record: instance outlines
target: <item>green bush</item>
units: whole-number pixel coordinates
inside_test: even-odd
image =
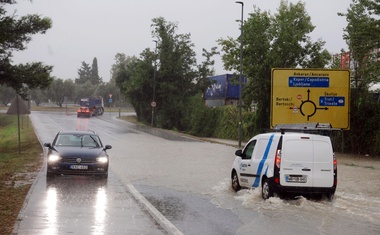
[[[186,116],[190,117],[189,123],[190,122],[188,133],[192,135],[203,137],[209,137],[225,139],[238,140],[238,134],[239,112],[238,107],[230,105],[212,108],[206,107],[202,98],[198,98],[194,97],[192,101],[191,109],[188,111],[192,113]],[[243,110],[242,115],[243,122],[242,129],[242,140],[245,141],[249,140],[254,134],[255,113],[249,112]]]

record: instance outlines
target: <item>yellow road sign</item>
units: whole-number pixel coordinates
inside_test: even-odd
[[[271,107],[271,129],[280,124],[293,124],[316,123],[330,123],[333,128],[338,128],[348,130],[350,127],[349,116],[350,94],[350,70],[312,69],[272,69]]]

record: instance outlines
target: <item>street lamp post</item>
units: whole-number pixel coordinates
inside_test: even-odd
[[[154,66],[154,70],[153,87],[153,94],[151,106],[152,106],[152,111],[151,124],[152,128],[154,124],[154,111],[156,106],[155,97],[155,92],[156,74],[157,66],[156,61],[157,45],[158,40],[157,42],[157,40],[153,40],[155,43],[155,51]]]
[[[239,148],[241,148],[242,136],[242,58],[243,40],[243,13],[244,3],[240,1],[236,1],[235,3],[241,4],[241,26],[240,45],[240,69],[239,88],[239,119],[238,134]]]

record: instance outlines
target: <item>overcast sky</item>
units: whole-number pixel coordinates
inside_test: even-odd
[[[152,18],[163,17],[168,21],[178,23],[178,33],[191,33],[191,40],[195,45],[194,49],[197,54],[197,63],[200,64],[204,60],[201,55],[203,47],[208,50],[217,45],[216,40],[230,36],[234,38],[240,36],[239,22],[241,15],[241,5],[232,0],[74,0],[35,0],[31,2],[27,0],[18,0],[17,4],[7,8],[8,14],[17,9],[16,14],[20,16],[30,13],[37,14],[51,18],[54,26],[44,34],[35,35],[25,51],[14,53],[14,63],[23,63],[37,61],[41,61],[48,65],[54,66],[52,75],[63,79],[76,79],[82,60],[91,65],[94,57],[98,60],[99,75],[105,82],[109,81],[111,65],[115,63],[114,57],[118,53],[123,53],[129,56],[138,56],[146,48],[154,48],[155,44],[151,35]],[[352,0],[303,0],[313,24],[317,27],[311,35],[313,42],[320,38],[326,42],[325,48],[333,53],[339,53],[341,49],[347,49],[347,45],[342,38],[343,30],[347,24],[345,18],[337,15],[338,12],[346,13]],[[253,10],[253,5],[272,14],[276,13],[279,6],[280,0],[244,0],[244,20]],[[223,69],[223,65],[219,56],[214,58],[216,62],[215,67],[216,74],[223,74],[227,72]],[[299,0],[289,0],[288,2],[297,3]]]

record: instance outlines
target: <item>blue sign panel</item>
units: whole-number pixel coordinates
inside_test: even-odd
[[[289,77],[289,87],[310,87],[321,88],[325,88],[329,87],[329,81],[330,83],[329,77]]]
[[[205,95],[205,99],[224,99],[226,95],[227,84],[227,79],[226,75],[218,75],[220,76],[215,76],[208,78],[214,83],[206,90]]]
[[[240,87],[239,89],[240,76],[238,76],[234,78],[234,75],[230,74],[228,74],[227,77],[227,93],[226,98],[239,99],[239,93]],[[242,90],[243,92],[246,83],[246,79],[243,75],[242,80]]]
[[[345,97],[343,96],[321,96],[319,99],[319,105],[322,106],[345,106]]]
[[[109,99],[109,103],[112,103],[112,99]]]
[[[223,74],[225,75],[220,75],[209,77],[208,79],[213,82],[211,86],[205,91],[205,99],[207,100],[218,99],[224,99],[228,98],[233,99],[238,99],[239,97],[239,79],[240,79],[239,75],[233,76],[235,75],[229,74]],[[246,81],[245,77],[243,77],[242,80],[242,88],[243,90],[246,82]]]

